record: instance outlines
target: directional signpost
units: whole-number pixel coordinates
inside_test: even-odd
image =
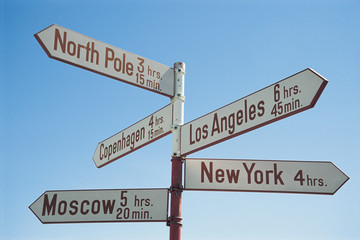
[[[248,96],[238,100],[184,125],[181,129],[181,154],[184,156],[237,136],[260,127],[308,109],[314,106],[328,81],[322,77],[311,69],[306,69],[298,73],[265,88]]]
[[[98,144],[93,159],[97,167],[102,167],[168,134],[173,133],[171,185],[170,189],[136,189],[47,191],[42,195],[29,207],[42,223],[123,222],[166,222],[170,229],[170,240],[180,240],[182,223],[181,208],[183,190],[243,191],[248,192],[272,192],[291,193],[334,194],[349,178],[331,162],[279,161],[250,160],[200,159],[185,159],[187,155],[287,117],[314,107],[328,81],[309,68],[238,100],[184,125],[184,86],[185,64],[180,62],[174,64],[174,69],[109,45],[56,25],[51,26],[34,35],[50,58],[74,65],[172,98],[171,103],[163,108]],[[183,188],[183,164],[185,160],[185,183]],[[170,216],[168,215],[169,193],[171,194]]]
[[[186,159],[185,164],[185,190],[203,190],[226,191],[263,192],[298,193],[321,194],[326,194],[333,195],[349,178],[331,162],[301,161],[282,161],[248,160],[210,159]]]
[[[101,167],[106,165],[113,161],[114,161],[154,141],[171,133],[172,117],[172,104],[170,104],[165,107],[138,122],[113,136],[99,143],[94,154],[93,159],[97,167]]]
[[[29,207],[42,223],[67,223],[106,222],[166,222],[168,215],[168,189],[123,189],[119,190],[80,190],[58,191],[47,191],[42,195]]]
[[[73,31],[54,24],[34,35],[50,58],[65,62],[115,79],[170,97],[174,96],[174,70],[169,67],[126,51],[88,37]]]

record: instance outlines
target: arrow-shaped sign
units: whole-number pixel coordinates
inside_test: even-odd
[[[289,161],[247,160],[211,159],[186,159],[185,164],[185,190],[203,190],[226,191],[263,192],[298,193],[321,194],[333,195],[349,178],[331,162]]]
[[[29,207],[33,213],[37,216],[42,223],[75,223],[98,222],[163,222],[167,221],[168,213],[168,189],[120,189],[118,190],[79,190],[57,191],[47,191],[43,194]]]
[[[298,73],[265,88],[248,96],[238,100],[186,124],[181,129],[181,155],[184,156],[245,133],[255,129],[314,107],[314,106],[325,87],[328,81],[311,69],[308,68]]]
[[[109,138],[99,143],[94,154],[93,159],[97,167],[102,167],[146,145],[171,133],[172,117],[173,104],[170,104],[165,107],[134,124]]]
[[[118,48],[93,39],[73,31],[54,24],[34,35],[49,57],[88,70],[152,91],[172,98],[174,94],[174,70],[169,67]]]

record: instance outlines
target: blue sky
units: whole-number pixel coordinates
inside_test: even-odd
[[[241,1],[107,1],[1,0],[1,179],[0,238],[5,240],[54,239],[168,239],[169,230],[165,223],[120,223],[42,224],[27,207],[47,190],[151,188],[166,188],[170,187],[172,136],[167,136],[100,169],[96,168],[92,158],[98,143],[169,104],[169,98],[49,58],[36,40],[33,35],[52,24],[56,24],[117,47],[169,66],[177,62],[186,62],[185,93],[185,123],[250,94],[304,69],[310,67],[330,81],[314,108],[258,129],[190,155],[195,158],[213,158],[314,161],[331,161],[351,178],[335,195],[316,195],[269,193],[185,191],[183,195],[182,214],[183,218],[182,239],[341,239],[351,240],[360,238],[360,176],[359,122],[360,118],[360,4],[357,0]]]

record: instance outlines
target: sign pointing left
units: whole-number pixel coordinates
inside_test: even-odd
[[[55,191],[47,191],[43,194],[29,207],[42,223],[74,223],[97,222],[163,222],[167,221],[168,211],[168,189],[119,189],[117,190],[77,190]]]
[[[163,108],[116,134],[98,144],[93,157],[94,162],[98,168],[102,167],[134,151],[171,133],[171,126],[173,122],[172,115],[174,105],[170,104]]]
[[[54,24],[34,35],[49,57],[109,77],[170,97],[174,97],[174,70],[169,67],[126,51],[107,44],[93,39],[73,31]]]

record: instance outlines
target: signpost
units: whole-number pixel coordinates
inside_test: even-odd
[[[103,222],[166,222],[168,217],[168,189],[121,189],[117,190],[80,190],[58,191],[47,191],[42,195],[29,207],[33,213],[37,216],[42,223],[79,223],[94,222],[98,223]]]
[[[290,116],[313,107],[320,96],[328,81],[311,69],[308,68],[300,72],[252,94],[214,111],[195,120],[184,125],[181,129],[181,155],[185,156],[205,148],[271,123]]]
[[[203,190],[226,191],[263,192],[298,193],[321,194],[333,195],[349,178],[331,162],[303,161],[279,161],[257,160],[202,159],[186,159],[185,164],[185,190]]]
[[[333,194],[349,179],[343,172],[330,162],[278,161],[251,160],[199,159],[185,159],[185,187],[183,187],[183,162],[187,155],[287,117],[314,107],[328,81],[309,68],[216,110],[184,125],[184,89],[185,63],[178,62],[171,68],[93,39],[57,25],[52,25],[34,35],[50,58],[61,61],[170,97],[172,103],[98,144],[93,159],[97,167],[102,167],[168,134],[173,133],[171,185],[169,189],[136,189],[47,191],[42,195],[29,207],[42,223],[126,222],[166,222],[170,229],[170,240],[180,240],[182,223],[181,208],[183,190],[243,191],[250,192],[271,192],[292,193]],[[171,196],[170,216],[168,215],[169,192]]]
[[[172,117],[173,107],[171,103],[165,107],[134,124],[111,137],[99,143],[94,154],[93,159],[97,167],[102,167],[142,147],[171,133]]]
[[[107,44],[93,39],[63,27],[54,24],[34,35],[49,57],[91,71],[152,91],[172,98],[174,94],[174,71],[172,68]]]

